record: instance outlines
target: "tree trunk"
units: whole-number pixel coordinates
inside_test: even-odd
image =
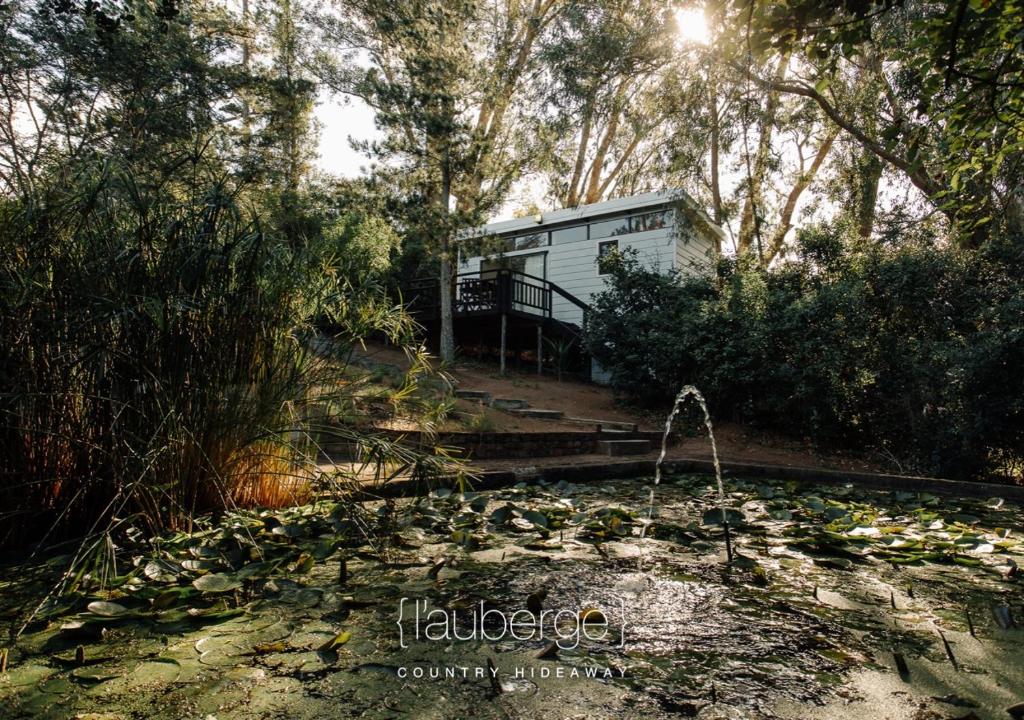
[[[441,228],[441,236],[439,244],[440,254],[440,329],[440,357],[443,362],[453,362],[455,354],[452,298],[452,266],[450,256],[450,229],[448,219],[451,190],[451,172],[450,153],[446,143],[443,156],[442,173],[442,184],[439,202],[442,219]]]
[[[755,238],[759,240],[760,232],[758,213],[761,209],[762,188],[767,172],[777,111],[780,103],[780,92],[773,86],[768,92],[761,120],[758,146],[753,167],[748,176],[748,191],[743,208],[737,248],[739,256],[749,252],[754,243]],[[790,55],[785,52],[779,59],[774,74],[774,84],[780,83],[784,80]]]
[[[723,221],[723,209],[720,185],[719,159],[720,147],[720,134],[717,83],[714,77],[710,75],[709,80],[710,143],[710,166],[709,170],[712,199],[712,219],[719,227]],[[714,238],[716,252],[719,256],[722,250],[720,237],[716,234]]]
[[[797,204],[803,192],[813,181],[816,175],[827,156],[839,132],[838,126],[834,126],[822,141],[810,166],[806,172],[801,172],[789,194],[780,216],[780,223],[766,251],[763,261],[766,266],[777,256],[784,246],[786,236],[792,227],[792,218]]]
[[[856,219],[859,236],[864,239],[869,239],[873,232],[876,210],[879,184],[884,165],[880,157],[867,150],[862,150],[858,163],[859,181],[856,214]]]
[[[594,112],[593,97],[590,97],[585,107],[580,139],[572,176],[564,200],[564,207],[572,207],[578,204],[580,196],[580,191],[579,187],[585,161],[586,153],[589,142]]]
[[[590,170],[588,183],[585,196],[585,204],[600,202],[601,174],[610,146],[617,135],[622,113],[622,103],[626,92],[627,84],[624,79],[617,89],[613,100],[612,113],[604,134],[596,151]]]
[[[247,79],[250,71],[251,57],[251,41],[249,36],[250,28],[249,19],[250,21],[249,0],[242,0],[242,18],[243,26],[242,31],[243,35],[242,50],[242,66],[244,75]],[[246,95],[243,91],[240,95],[241,105],[241,117],[243,128],[244,143],[247,151],[250,143],[251,131],[250,106]]]

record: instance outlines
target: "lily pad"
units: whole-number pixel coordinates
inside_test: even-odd
[[[207,593],[220,593],[229,592],[241,587],[242,583],[236,578],[220,573],[214,573],[202,576],[193,581],[193,585],[197,590]]]
[[[95,615],[102,617],[112,618],[127,615],[128,609],[122,605],[114,602],[104,601],[93,601],[87,607],[88,611]]]

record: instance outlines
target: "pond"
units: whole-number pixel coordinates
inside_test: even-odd
[[[687,475],[662,479],[652,515],[648,506],[649,480],[628,479],[590,484],[527,485],[480,493],[437,490],[427,497],[349,506],[326,501],[281,511],[239,511],[200,524],[198,531],[151,540],[122,538],[116,554],[92,569],[74,591],[46,599],[11,650],[0,684],[3,717],[86,718],[548,718],[694,717],[707,718],[1004,718],[1024,715],[1024,675],[1021,574],[1024,510],[1017,504],[778,481],[727,481],[726,488],[737,558],[726,564],[713,477]],[[69,558],[5,570],[0,585],[0,616],[16,630],[45,596]],[[102,565],[108,574],[105,590],[97,587]]]

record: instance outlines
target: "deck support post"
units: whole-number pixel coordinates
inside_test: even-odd
[[[504,377],[506,370],[506,360],[507,338],[507,314],[502,312],[501,317],[500,350],[500,374]]]
[[[538,324],[537,329],[537,374],[542,376],[542,367],[543,357],[542,353],[543,343],[542,325]]]

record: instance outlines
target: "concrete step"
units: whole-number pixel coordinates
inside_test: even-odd
[[[534,408],[523,408],[516,410],[511,410],[512,413],[520,416],[541,419],[559,420],[563,417],[563,411]]]
[[[489,392],[477,390],[463,389],[457,389],[453,392],[456,398],[474,401],[477,401],[483,404],[490,404],[492,396]]]
[[[491,407],[501,410],[509,411],[514,410],[524,409],[529,407],[529,403],[523,399],[507,398],[494,398],[491,402]]]
[[[651,444],[649,440],[644,439],[605,440],[598,442],[598,446],[599,452],[610,456],[631,455],[645,454],[650,452]]]
[[[567,417],[563,419],[570,423],[595,428],[600,427],[600,431],[607,431],[636,432],[638,429],[637,423],[633,423],[618,421],[572,417]]]

